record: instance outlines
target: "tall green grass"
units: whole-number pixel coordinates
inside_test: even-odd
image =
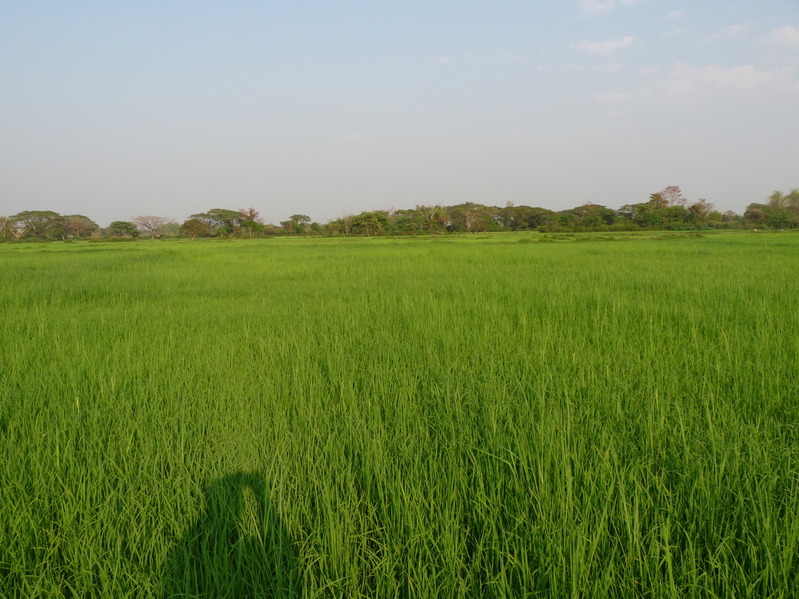
[[[231,242],[0,245],[0,593],[9,597],[267,596],[340,597],[791,597],[799,584],[799,237],[784,233],[609,241],[587,236],[527,244],[537,236],[337,240],[278,239]]]

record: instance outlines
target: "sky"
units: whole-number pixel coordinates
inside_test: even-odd
[[[0,0],[0,216],[33,209],[87,215],[102,226],[144,214],[183,219],[212,208],[255,208],[267,222],[276,223],[302,213],[321,223],[363,210],[412,208],[418,204],[452,205],[467,202],[503,206],[510,202],[562,211],[589,202],[614,208],[643,201],[666,186],[679,185],[689,202],[704,198],[720,209],[742,213],[749,203],[765,201],[772,191],[799,188],[799,0],[490,0],[317,1],[193,0],[82,1]]]

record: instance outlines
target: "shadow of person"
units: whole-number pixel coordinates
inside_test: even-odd
[[[170,553],[165,564],[161,597],[203,597],[226,598],[261,597],[294,597],[300,595],[299,571],[296,554],[289,538],[266,496],[266,485],[262,476],[252,473],[238,472],[213,482],[207,492],[206,509],[195,525],[191,528]]]

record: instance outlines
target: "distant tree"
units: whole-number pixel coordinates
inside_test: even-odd
[[[687,208],[690,221],[700,225],[706,222],[710,213],[714,208],[713,204],[704,199],[701,199],[691,204]]]
[[[640,204],[625,204],[620,207],[616,212],[617,220],[628,221],[635,221],[637,216]]]
[[[348,235],[352,234],[352,228],[354,217],[353,215],[345,215],[345,216],[328,221],[323,228],[324,232],[331,235],[339,235],[341,234]],[[282,225],[291,221],[285,221]]]
[[[688,203],[687,199],[683,197],[682,192],[679,186],[668,186],[659,192],[659,194],[668,206],[679,206],[686,207]]]
[[[669,202],[663,194],[663,192],[657,192],[650,195],[649,201],[647,203],[652,210],[657,210],[664,209],[669,206]]]
[[[539,228],[548,224],[553,217],[555,213],[550,210],[542,208],[523,205],[515,205],[511,202],[497,212],[496,218],[502,227],[509,229],[513,231],[520,230],[534,230]]]
[[[311,219],[309,216],[301,214],[295,214],[290,216],[289,220],[292,224],[293,232],[296,233],[308,233],[310,229]]]
[[[616,212],[607,207],[589,202],[573,209],[572,212],[576,219],[575,226],[577,230],[601,230],[614,223],[616,218]]]
[[[394,229],[397,233],[409,235],[423,232],[426,228],[426,222],[423,216],[418,210],[410,209],[401,209],[392,211],[391,219]]]
[[[544,225],[554,216],[554,212],[548,209],[537,207],[523,206],[517,206],[518,211],[517,216],[521,224],[521,228],[532,230]]]
[[[203,236],[209,236],[213,235],[214,219],[207,213],[196,213],[198,214],[193,214],[183,223],[185,224],[190,221],[195,221],[202,224],[205,227],[206,231]],[[199,229],[197,235],[200,235]]]
[[[769,197],[769,206],[780,209],[788,208],[789,204],[789,197],[784,194],[783,192],[775,190]]]
[[[156,236],[161,234],[163,226],[173,221],[169,218],[160,216],[137,216],[132,219],[140,231],[149,235],[153,240]]]
[[[773,219],[778,220],[783,225],[779,228],[792,227],[799,227],[799,189],[792,189],[789,193],[785,194],[778,191],[773,192],[769,199],[769,205],[772,209]]]
[[[446,225],[448,230],[452,232],[480,232],[498,228],[500,225],[498,224],[500,208],[492,206],[488,206],[476,203],[469,202],[453,206],[448,206],[443,210],[448,216]]]
[[[241,214],[238,210],[233,210],[216,208],[209,211],[214,221],[217,233],[221,235],[225,234],[231,236],[235,236],[241,233],[242,229],[242,222],[243,218]]]
[[[777,229],[782,229],[789,228],[792,224],[788,213],[784,210],[775,210],[768,216],[767,221],[770,228]]]
[[[97,224],[89,218],[83,215],[67,215],[63,217],[66,232],[69,237],[87,237],[99,228]]]
[[[342,224],[341,219],[332,219],[323,225],[323,230],[325,234],[332,235],[338,235],[343,232],[343,228]]]
[[[203,219],[192,216],[181,224],[180,229],[181,234],[189,236],[193,239],[197,237],[209,237],[211,234],[211,227],[209,222]]]
[[[23,236],[30,236],[39,239],[54,239],[59,237],[63,238],[66,234],[64,219],[60,214],[52,211],[24,211],[10,217],[14,221],[15,221]]]
[[[139,230],[135,222],[128,221],[115,221],[110,224],[108,230],[110,235],[114,237],[139,237]]]
[[[263,226],[262,234],[266,236],[273,236],[278,234],[278,227],[270,223],[265,223]]]
[[[0,216],[0,238],[6,238],[17,237],[16,230],[16,222],[10,217],[4,216]]]
[[[684,226],[690,219],[690,215],[685,206],[687,202],[678,186],[670,186],[656,193],[651,194],[648,202],[622,206],[616,213],[622,220],[632,220],[638,227],[648,229],[670,229]]]
[[[744,219],[748,222],[756,226],[762,226],[765,220],[766,208],[763,204],[753,203],[747,206],[744,213]]]
[[[755,226],[767,226],[774,229],[793,228],[799,227],[799,190],[793,189],[788,195],[776,190],[769,196],[768,203],[753,203],[747,206],[743,217],[745,221]]]
[[[341,220],[344,230],[345,235],[349,235],[351,233],[354,216],[352,215],[345,215]]]
[[[175,221],[170,219],[170,221],[165,224],[161,227],[159,232],[160,236],[165,237],[176,237],[180,235],[180,224]]]
[[[354,217],[352,225],[352,232],[356,234],[362,234],[368,236],[382,235],[389,226],[389,217],[387,211],[366,211],[359,214]]]
[[[252,207],[248,209],[240,209],[239,213],[241,217],[241,225],[243,229],[251,239],[254,235],[263,234],[264,230],[264,222],[257,211]]]
[[[635,212],[635,223],[644,228],[662,228],[665,221],[665,213],[668,206],[667,202],[658,194],[653,194],[648,202],[637,204]]]
[[[212,236],[235,236],[242,232],[242,223],[243,217],[239,211],[218,208],[214,208],[204,213],[195,214],[190,217],[206,223]]]
[[[416,210],[422,215],[431,235],[442,230],[449,217],[441,205],[435,204],[437,205],[417,205]]]

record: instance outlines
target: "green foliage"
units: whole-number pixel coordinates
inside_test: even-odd
[[[195,218],[206,218],[213,236],[232,236],[237,234],[241,231],[243,218],[239,211],[226,209],[214,208],[205,213],[192,216]]]
[[[57,213],[52,211],[46,211],[30,210],[21,212],[10,217],[16,224],[19,228],[23,236],[32,237],[38,239],[55,239],[62,238],[66,235],[66,231],[64,217]]]
[[[753,203],[748,206],[744,214],[744,219],[753,227],[768,227],[774,229],[799,228],[799,189],[794,189],[787,194],[777,191],[773,192],[767,204]]]
[[[114,221],[109,226],[108,230],[110,235],[114,237],[139,237],[139,230],[135,222],[127,221]]]
[[[496,221],[500,212],[498,208],[494,207],[490,207],[470,202],[454,206],[447,207],[446,212],[449,218],[446,226],[449,231],[467,232],[472,233],[491,231],[499,228]]]
[[[180,227],[180,233],[192,238],[199,237],[210,237],[212,229],[209,220],[201,218],[195,215],[182,223]]]
[[[383,211],[373,211],[371,212],[363,212],[353,218],[352,225],[352,232],[356,234],[362,234],[368,236],[379,235],[385,232],[388,227],[388,214]]]
[[[799,588],[799,410],[797,404],[799,347],[790,331],[799,330],[796,235],[694,234],[552,235],[550,243],[519,243],[542,235],[521,234],[401,239],[273,239],[223,243],[7,244],[1,246],[0,327],[0,594],[15,597],[229,596],[378,597],[789,597]]]

